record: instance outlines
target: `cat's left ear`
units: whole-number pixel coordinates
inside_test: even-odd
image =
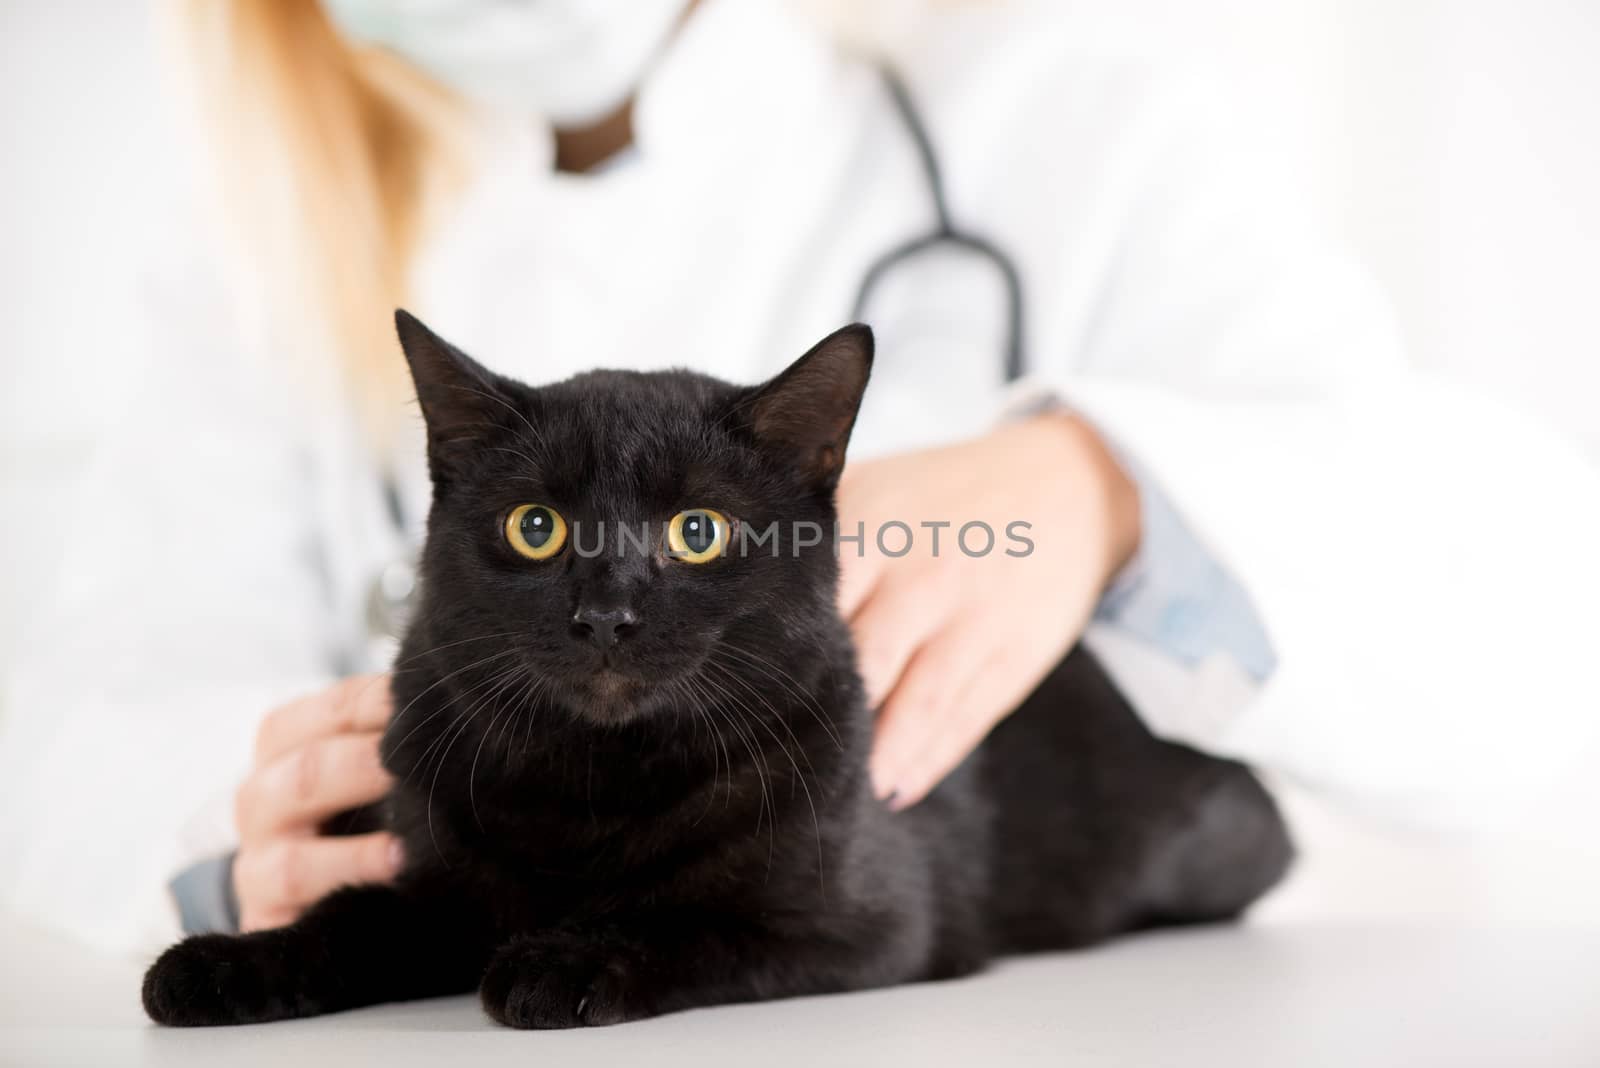
[[[871,329],[863,324],[851,324],[826,337],[782,373],[758,389],[740,406],[747,415],[751,432],[761,443],[784,450],[820,489],[831,490],[836,485],[844,463],[846,447],[866,388],[873,360],[874,341]]]
[[[396,329],[410,369],[427,429],[430,470],[436,483],[443,482],[457,463],[470,457],[473,444],[484,436],[485,428],[501,424],[514,415],[527,421],[501,387],[499,377],[433,332],[410,312],[395,310]]]

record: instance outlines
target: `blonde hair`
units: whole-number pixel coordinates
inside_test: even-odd
[[[354,48],[335,31],[317,0],[173,0],[177,37],[212,146],[225,216],[267,304],[294,310],[274,318],[298,323],[302,332],[288,343],[317,355],[337,354],[367,432],[380,439],[393,430],[409,388],[392,325],[392,310],[407,303],[409,271],[435,206],[466,176],[466,109],[458,99],[404,62],[380,50]]]
[[[409,386],[392,327],[391,309],[408,304],[408,278],[416,252],[442,207],[470,169],[470,110],[461,100],[404,61],[380,49],[355,47],[340,36],[317,0],[171,0],[179,47],[216,164],[225,216],[241,245],[247,280],[280,325],[292,321],[302,333],[285,341],[312,358],[336,355],[367,432],[381,448],[406,408]],[[880,0],[868,5],[842,0],[795,0],[843,40],[865,45],[900,35],[896,23],[928,6],[930,0]]]

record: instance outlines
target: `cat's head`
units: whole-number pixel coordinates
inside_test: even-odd
[[[791,654],[836,624],[833,496],[872,360],[872,334],[865,326],[848,326],[824,339],[777,377],[759,386],[738,386],[686,370],[654,373],[595,371],[535,389],[488,371],[403,311],[396,321],[425,421],[434,497],[421,569],[422,598],[405,653],[436,657],[436,667],[459,672],[454,688],[478,687],[477,700],[541,701],[594,725],[634,722],[665,709],[771,688]]]

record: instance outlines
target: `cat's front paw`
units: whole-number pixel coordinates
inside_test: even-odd
[[[529,1029],[552,1029],[615,1024],[656,1014],[642,984],[634,955],[620,947],[572,934],[552,933],[519,937],[501,948],[490,963],[479,990],[486,1013],[507,1026]]]
[[[166,950],[145,973],[142,989],[143,1008],[154,1022],[171,1026],[205,1026],[246,1023],[273,1018],[264,978],[252,961],[251,947],[238,937],[214,934],[189,937]]]

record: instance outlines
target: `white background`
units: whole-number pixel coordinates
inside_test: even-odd
[[[1214,54],[1302,172],[1314,198],[1359,250],[1387,289],[1416,363],[1489,384],[1567,430],[1600,462],[1600,22],[1597,0],[1133,0],[1083,5],[1088,18],[1104,5],[1147,19],[1152,31],[1196,41]],[[56,533],[72,522],[117,522],[74,493],[74,477],[137,364],[127,326],[142,299],[144,251],[184,225],[194,177],[163,101],[163,73],[145,5],[121,0],[6,0],[0,7],[0,368],[0,666],[3,671],[58,563]],[[1278,911],[1380,909],[1420,915],[1490,912],[1579,916],[1600,896],[1600,849],[1585,824],[1594,806],[1572,801],[1560,813],[1579,835],[1539,821],[1494,855],[1449,843],[1393,842],[1297,804],[1305,832],[1320,844]]]

